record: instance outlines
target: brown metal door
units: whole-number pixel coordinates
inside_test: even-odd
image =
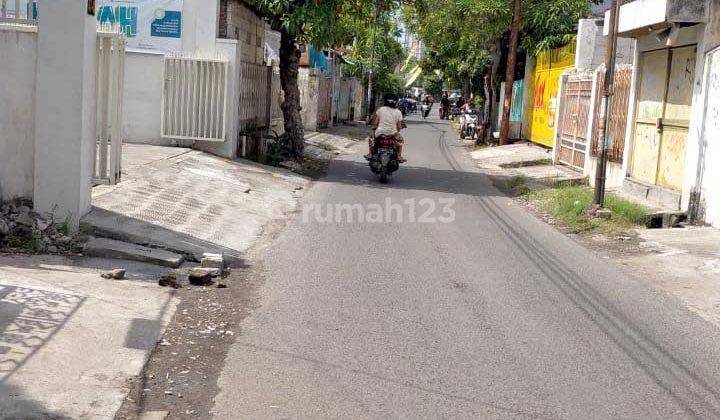
[[[592,80],[581,79],[577,80],[569,79],[565,84],[563,95],[563,103],[561,112],[558,137],[559,143],[559,162],[583,170],[585,162],[585,155],[588,145],[587,139],[589,115],[591,107]]]

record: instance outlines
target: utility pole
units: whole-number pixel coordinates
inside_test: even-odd
[[[510,127],[510,112],[515,72],[517,49],[519,42],[519,33],[522,16],[522,0],[515,0],[514,5],[514,11],[511,29],[510,44],[507,62],[502,117],[499,143],[503,145],[508,143]]]
[[[600,148],[600,152],[597,164],[596,175],[595,192],[594,197],[596,205],[602,208],[605,203],[605,190],[609,140],[608,135],[609,128],[608,115],[612,108],[611,108],[614,85],[618,25],[619,19],[619,0],[612,0],[610,12],[609,33],[609,37],[606,48],[604,90],[600,110],[599,136],[598,143]]]
[[[378,16],[378,6],[376,1],[374,4],[374,15],[372,25],[372,37],[371,54],[369,70],[368,76],[367,99],[367,120],[370,121],[371,114],[372,108],[372,87],[373,81],[374,63],[376,44],[376,28]]]

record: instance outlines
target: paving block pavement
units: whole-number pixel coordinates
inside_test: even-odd
[[[242,160],[235,161],[219,158],[203,152],[185,149],[171,153],[164,148],[146,145],[132,145],[132,155],[143,157],[140,163],[133,163],[131,155],[123,164],[127,171],[122,182],[115,186],[98,188],[93,197],[93,209],[82,221],[83,226],[97,235],[134,243],[150,245],[192,256],[199,262],[205,252],[224,254],[229,266],[240,266],[243,262],[243,254],[254,242],[268,223],[281,219],[297,205],[297,196],[310,181],[306,178],[282,169],[268,167]],[[158,157],[151,160],[147,155]]]

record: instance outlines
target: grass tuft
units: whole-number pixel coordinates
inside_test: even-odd
[[[504,186],[505,190],[513,190],[522,188],[526,187],[529,180],[526,176],[519,175],[511,178],[505,181]]]
[[[573,186],[566,186],[558,188],[532,192],[528,194],[528,199],[540,210],[563,222],[567,226],[580,231],[615,232],[623,231],[633,227],[643,225],[651,212],[643,206],[610,194],[606,198],[606,208],[612,211],[612,218],[608,220],[593,218],[587,214],[587,210],[592,206],[594,199],[593,190],[585,187]]]

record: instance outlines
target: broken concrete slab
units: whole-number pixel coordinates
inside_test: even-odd
[[[243,253],[249,249],[268,223],[282,219],[296,208],[298,195],[296,187],[305,187],[310,183],[309,179],[284,170],[246,161],[233,161],[220,158],[195,150],[173,155],[161,149],[160,155],[168,158],[143,160],[144,153],[152,157],[157,146],[133,145],[131,156],[126,156],[123,148],[123,181],[109,189],[93,191],[93,209],[82,221],[83,228],[95,235],[135,243],[140,243],[191,256],[199,262],[204,252],[224,253],[228,266],[239,267],[243,265]]]
[[[150,248],[135,244],[104,238],[93,238],[84,245],[84,255],[92,257],[122,259],[136,261],[145,262],[167,267],[175,268],[179,268],[184,260],[184,256],[172,252],[159,249]]]

